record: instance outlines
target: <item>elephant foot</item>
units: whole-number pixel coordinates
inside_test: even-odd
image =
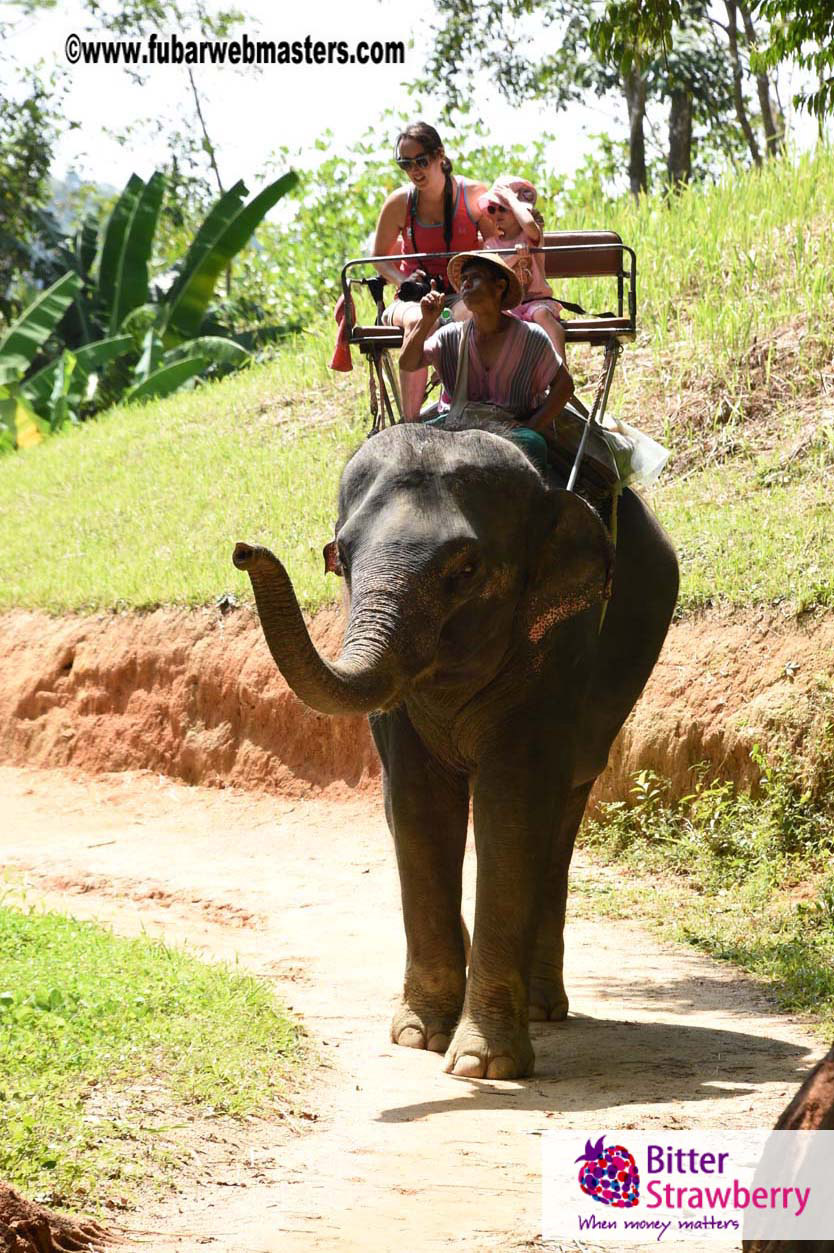
[[[530,981],[529,1004],[528,1013],[530,1022],[562,1022],[568,1017],[569,1001],[561,980],[537,979],[534,975]]]
[[[423,1006],[419,1010],[404,1000],[396,1011],[392,1020],[391,1035],[392,1041],[400,1046],[445,1053],[447,1049],[459,1015],[459,1009],[452,1012],[442,1012]]]
[[[464,1017],[459,1024],[446,1054],[444,1070],[456,1076],[481,1079],[514,1079],[526,1077],[533,1072],[535,1056],[526,1028],[521,1026],[506,1031],[502,1030],[484,1029],[469,1017]]]

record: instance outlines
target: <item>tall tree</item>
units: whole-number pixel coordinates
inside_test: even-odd
[[[449,110],[462,102],[476,69],[486,70],[507,100],[541,99],[557,111],[588,94],[620,93],[627,113],[629,141],[628,170],[629,186],[635,197],[647,188],[646,113],[653,101],[669,103],[669,145],[666,162],[669,181],[675,186],[691,177],[697,124],[707,125],[725,138],[728,154],[736,151],[732,79],[724,57],[714,57],[705,0],[683,0],[675,5],[676,21],[667,28],[653,28],[653,45],[645,37],[645,0],[610,0],[602,21],[595,0],[436,0],[437,20],[422,86],[442,90]]]
[[[757,0],[750,5],[751,17],[754,13],[770,23],[768,39],[761,51],[751,49],[754,72],[758,75],[760,69],[774,67],[784,60],[792,59],[815,75],[819,85],[813,90],[801,89],[794,97],[794,103],[822,119],[834,112],[834,4],[829,0]],[[668,46],[673,28],[682,16],[682,0],[633,0],[630,36],[635,48],[665,51]],[[603,22],[611,21],[622,7],[624,0],[607,0]]]
[[[760,59],[757,69],[755,63],[759,47],[758,36],[753,19],[753,11],[756,6],[756,0],[753,5],[748,5],[742,0],[738,0],[738,10],[742,19],[751,67],[754,71],[762,124],[765,136],[767,154],[772,156],[781,151],[785,143],[781,116],[777,124],[777,115],[772,103],[769,77]]]

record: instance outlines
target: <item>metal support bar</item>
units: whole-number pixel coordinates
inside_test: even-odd
[[[380,351],[370,351],[369,356],[369,361],[371,372],[371,385],[372,399],[371,410],[373,421],[371,434],[377,433],[387,425],[394,425],[396,421],[391,401],[385,381]],[[377,393],[381,402],[378,406],[375,402]]]
[[[622,345],[612,336],[606,347],[601,384],[597,389],[592,409],[581,438],[567,484],[567,491],[574,491],[589,435],[592,425],[601,426],[607,404],[616,363],[622,352]]]

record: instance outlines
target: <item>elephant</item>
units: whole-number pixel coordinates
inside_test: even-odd
[[[367,713],[382,766],[385,810],[398,861],[407,952],[402,999],[391,1026],[394,1043],[445,1053],[445,1069],[455,1075],[496,1079],[523,1078],[534,1071],[528,1021],[563,1020],[569,1011],[562,974],[567,878],[575,837],[593,783],[607,763],[610,746],[645,685],[664,641],[677,598],[678,566],[670,541],[640,496],[626,488],[619,501],[616,553],[605,525],[590,503],[535,468],[499,423],[462,419],[454,429],[403,422],[364,441],[347,462],[341,477],[336,538],[325,547],[326,568],[345,577],[347,622],[339,659],[322,659],[310,640],[288,573],[269,549],[238,543],[233,563],[249,573],[266,642],[286,681],[304,703],[328,715]],[[469,963],[460,913],[462,868],[471,799],[477,860],[476,905]]]
[[[834,1045],[809,1074],[775,1124],[774,1131],[834,1131]],[[785,1239],[742,1240],[743,1253],[834,1253],[834,1233],[829,1238],[793,1240]],[[798,1169],[804,1148],[799,1144],[795,1165]],[[785,1183],[794,1183],[796,1176],[790,1175],[785,1171]]]

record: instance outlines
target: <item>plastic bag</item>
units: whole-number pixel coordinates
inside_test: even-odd
[[[652,438],[624,421],[606,414],[600,431],[610,449],[620,475],[620,480],[623,486],[636,482],[646,487],[652,486],[657,480],[670,455],[669,451]]]

